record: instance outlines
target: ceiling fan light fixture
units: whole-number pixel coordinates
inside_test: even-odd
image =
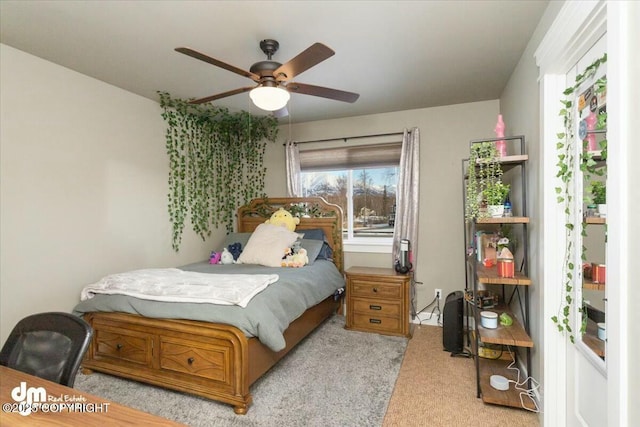
[[[286,106],[290,98],[289,92],[279,87],[263,86],[259,86],[250,91],[249,95],[255,105],[259,108],[268,111],[274,111],[279,110]]]

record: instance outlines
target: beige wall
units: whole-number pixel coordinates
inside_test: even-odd
[[[269,148],[266,160],[268,169],[266,184],[268,196],[286,196],[283,140],[290,138],[300,141],[338,137],[397,132],[401,132],[404,128],[419,127],[421,136],[420,155],[420,192],[419,253],[417,261],[417,280],[424,283],[417,287],[416,307],[420,309],[432,300],[436,288],[442,289],[445,296],[451,291],[464,289],[464,254],[461,167],[461,160],[468,156],[468,142],[473,139],[492,137],[499,106],[498,101],[489,101],[330,120],[318,121],[281,126],[280,141],[275,149]],[[345,253],[345,265],[392,266],[391,254],[349,253]]]
[[[544,266],[539,261],[543,244],[540,237],[542,232],[542,191],[541,184],[542,176],[541,165],[543,149],[540,145],[540,111],[538,76],[538,70],[533,54],[560,9],[562,2],[550,2],[548,7],[500,98],[501,112],[505,118],[507,135],[525,135],[527,144],[529,159],[527,166],[527,203],[530,220],[529,229],[529,273],[533,284],[530,288],[530,332],[535,344],[532,350],[532,368],[529,374],[542,383],[543,356],[541,352],[543,347],[543,322],[549,320],[540,315],[543,311],[543,293],[544,285],[541,281]]]
[[[164,141],[164,123],[157,103],[122,90],[1,44],[1,193],[0,272],[1,342],[5,340],[13,325],[22,317],[40,311],[70,311],[78,300],[82,287],[106,274],[136,268],[174,266],[203,259],[208,255],[209,246],[191,233],[185,233],[181,253],[175,254],[171,248],[171,231],[166,206],[168,166]]]

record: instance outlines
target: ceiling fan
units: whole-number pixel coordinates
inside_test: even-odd
[[[244,87],[190,101],[193,104],[199,104],[250,91],[250,96],[255,105],[264,110],[278,112],[285,109],[291,93],[296,93],[321,97],[346,102],[353,103],[359,98],[359,94],[335,89],[294,82],[291,79],[335,54],[333,50],[321,43],[316,43],[311,46],[286,63],[282,64],[271,59],[273,55],[279,48],[279,44],[276,40],[267,39],[260,41],[260,48],[267,56],[267,60],[258,62],[252,65],[249,72],[236,67],[189,48],[185,47],[177,47],[176,51],[240,75],[249,78],[258,85]]]

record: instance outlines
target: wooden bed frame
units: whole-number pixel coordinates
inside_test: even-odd
[[[94,328],[93,338],[82,365],[85,374],[97,371],[196,395],[233,405],[235,413],[245,415],[251,402],[250,386],[273,366],[304,338],[338,309],[339,302],[330,297],[319,304],[309,309],[300,317],[290,324],[285,332],[286,348],[278,352],[272,351],[256,338],[248,338],[237,328],[232,325],[186,320],[148,318],[132,314],[101,312],[90,313],[83,316]],[[280,207],[296,212],[308,212],[309,216],[303,216],[296,230],[322,228],[334,253],[334,260],[339,270],[343,273],[342,212],[339,206],[327,203],[323,198],[276,198],[272,199],[256,199],[237,211],[237,232],[250,232],[267,219]]]

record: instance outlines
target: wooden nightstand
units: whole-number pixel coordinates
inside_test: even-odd
[[[397,273],[394,269],[388,268],[362,267],[351,267],[346,272],[346,329],[368,332],[374,332],[387,335],[395,335],[411,337],[409,306],[409,297],[411,281],[411,276]]]

